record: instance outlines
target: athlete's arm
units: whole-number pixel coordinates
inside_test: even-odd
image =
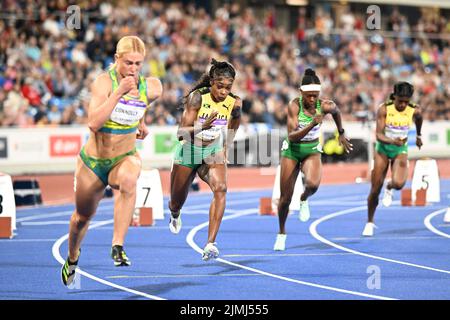
[[[134,78],[130,76],[122,79],[117,90],[111,93],[111,81],[108,74],[104,73],[97,78],[91,85],[91,97],[88,110],[88,125],[90,129],[95,132],[98,131],[109,118],[113,110],[121,97],[136,86]]]
[[[147,95],[148,103],[149,105],[160,97],[161,97],[163,90],[161,82],[159,79],[152,77],[148,77],[147,79],[146,77],[147,91]],[[138,130],[136,134],[136,138],[139,139],[143,140],[147,136],[149,132],[147,127],[145,123],[145,115],[139,120]]]
[[[235,135],[240,125],[241,117],[242,100],[238,97],[237,97],[231,113],[231,118],[228,127],[226,146],[228,148],[233,143]]]
[[[419,149],[420,149],[423,144],[421,136],[421,131],[423,120],[421,109],[418,105],[416,105],[413,117],[415,123],[416,129],[416,144]]]
[[[147,89],[147,93],[148,103],[150,104],[154,101],[161,97],[163,92],[163,87],[161,82],[158,78],[152,77],[148,77],[147,79],[146,77]]]
[[[344,148],[347,153],[349,153],[353,150],[353,146],[350,142],[350,140],[346,137],[345,136],[345,132],[342,125],[342,120],[341,113],[338,107],[334,101],[328,100],[324,100],[322,104],[322,109],[324,113],[325,114],[330,113],[332,116],[339,134],[339,139],[338,137],[339,142]]]
[[[181,122],[177,134],[178,140],[182,140],[192,141],[195,132],[208,129],[212,127],[212,122],[216,119],[217,115],[217,111],[213,111],[209,117],[201,125],[195,123],[197,119],[198,113],[201,106],[201,94],[197,91],[193,91],[189,96],[185,105],[185,108],[181,118]]]
[[[299,102],[297,97],[289,102],[288,109],[288,117],[287,121],[288,133],[288,139],[290,142],[299,143],[302,138],[306,136],[311,129],[316,125],[322,121],[318,122],[316,118],[312,121],[309,125],[302,129],[298,129],[299,123],[298,124]]]

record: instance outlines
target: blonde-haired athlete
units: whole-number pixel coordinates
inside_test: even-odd
[[[144,114],[150,103],[160,97],[162,93],[162,85],[159,79],[152,77],[145,78],[140,73],[146,50],[143,41],[135,36],[127,36],[120,39],[116,46],[115,62],[108,71],[99,75],[93,83],[91,87],[92,94],[89,106],[88,123],[90,134],[88,141],[82,148],[78,158],[75,176],[75,204],[76,208],[70,220],[68,257],[62,269],[61,274],[63,283],[68,286],[73,282],[80,252],[80,246],[88,228],[89,223],[96,211],[99,202],[104,194],[104,189],[108,185],[119,191],[114,208],[114,232],[112,242],[111,256],[116,266],[129,266],[130,262],[123,249],[124,240],[133,213],[136,196],[136,183],[141,170],[141,159],[135,148],[136,139],[144,139],[149,132],[144,123]]]

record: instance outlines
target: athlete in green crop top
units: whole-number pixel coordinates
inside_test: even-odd
[[[145,78],[139,75],[145,55],[145,46],[141,39],[135,36],[127,36],[120,39],[117,45],[115,57],[115,63],[108,72],[100,74],[93,83],[91,88],[92,92],[88,115],[88,125],[90,129],[89,139],[82,149],[78,158],[74,184],[76,209],[71,218],[69,230],[69,248],[68,257],[61,271],[62,282],[66,285],[70,285],[73,281],[80,251],[81,242],[86,233],[90,221],[96,211],[99,201],[103,198],[104,190],[107,185],[119,191],[115,200],[114,215],[114,232],[112,242],[111,256],[116,266],[129,265],[130,262],[123,249],[124,240],[134,209],[136,197],[136,183],[141,170],[141,160],[135,149],[136,139],[144,139],[148,132],[143,119],[146,109],[150,103],[162,95],[162,86],[159,80],[152,77]]]
[[[321,158],[321,148],[319,143],[320,129],[323,117],[327,114],[331,114],[339,133],[339,141],[348,153],[352,150],[352,145],[345,136],[339,109],[333,101],[319,99],[320,87],[320,81],[313,70],[307,69],[302,80],[301,91],[301,96],[292,100],[289,104],[287,125],[288,129],[288,136],[283,143],[281,151],[280,198],[278,205],[279,230],[274,247],[277,251],[285,250],[286,231],[285,226],[296,180],[300,170],[305,174],[304,190],[300,198],[300,220],[307,221],[310,215],[307,199],[316,192],[320,184],[322,167]]]

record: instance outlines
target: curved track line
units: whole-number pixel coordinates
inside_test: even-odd
[[[285,277],[270,273],[243,265],[222,259],[223,258],[217,258],[216,261],[253,272],[270,277],[282,280],[299,284],[318,288],[337,292],[370,298],[376,299],[387,300],[396,300],[396,299],[388,297],[374,295],[353,291],[346,290],[329,286],[321,285],[315,283],[307,282]],[[202,250],[193,240],[196,233],[200,230],[208,226],[208,221],[197,226],[190,231],[187,236],[186,239],[187,242],[193,249],[201,254]],[[240,212],[242,213],[230,215],[223,218],[223,221],[236,218],[247,215],[253,214],[258,211],[254,209],[250,209]]]
[[[150,299],[155,300],[167,300],[157,296],[151,295],[119,285],[113,283],[97,277],[90,274],[78,268],[77,273],[98,282],[111,287],[121,290]],[[61,257],[59,249],[63,242],[67,240],[69,235],[67,234],[57,240],[54,244],[52,248],[52,253],[55,259],[62,265],[65,263],[65,260]],[[108,220],[96,223],[90,226],[89,229],[94,229],[114,222],[114,219]]]
[[[447,208],[443,208],[445,209],[438,210],[433,212],[427,216],[425,217],[424,222],[425,226],[432,232],[443,237],[450,238],[450,235],[439,230],[434,227],[431,223],[431,219],[436,216],[442,213],[447,211]]]
[[[364,253],[339,245],[325,238],[318,234],[317,229],[318,225],[323,222],[339,216],[356,212],[367,209],[366,205],[354,208],[340,211],[335,213],[329,214],[313,222],[310,226],[309,230],[312,236],[321,242],[336,248],[340,250],[352,253],[358,255],[374,259],[390,262],[422,269],[443,273],[450,274],[450,271],[448,270],[439,269],[426,266],[406,262],[382,257]]]

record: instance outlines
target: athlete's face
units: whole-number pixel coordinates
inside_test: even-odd
[[[408,105],[410,101],[410,99],[409,97],[401,96],[395,96],[394,94],[394,102],[395,106],[398,111],[404,111]]]
[[[319,97],[319,91],[302,91],[301,89],[302,96],[305,103],[308,107],[310,107],[315,106]]]
[[[137,81],[140,70],[141,70],[144,57],[141,53],[135,52],[127,53],[119,57],[116,55],[117,68],[117,72],[123,77],[129,76],[133,76]]]
[[[228,95],[231,91],[232,86],[234,81],[234,79],[229,77],[219,77],[221,76],[214,78],[211,82],[211,93],[213,97],[216,101],[221,101],[225,100]]]

